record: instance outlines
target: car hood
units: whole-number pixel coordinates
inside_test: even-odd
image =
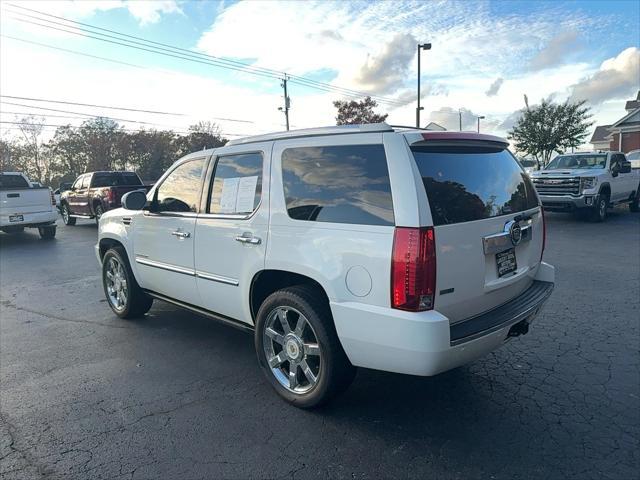
[[[535,172],[530,175],[535,178],[556,177],[561,177],[565,176],[569,177],[573,176],[574,177],[588,177],[597,176],[602,173],[603,169],[556,169],[552,170],[544,170]]]

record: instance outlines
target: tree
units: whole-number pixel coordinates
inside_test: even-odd
[[[16,151],[23,157],[24,163],[27,167],[26,172],[30,179],[35,180],[42,183],[49,184],[51,177],[50,164],[49,159],[43,152],[43,146],[40,137],[44,129],[45,119],[41,117],[37,117],[30,115],[19,120],[18,127],[21,133],[21,138],[23,142]]]
[[[582,145],[588,133],[588,129],[594,123],[589,121],[591,117],[590,109],[584,106],[586,101],[572,103],[567,100],[561,104],[553,103],[550,99],[542,100],[541,104],[522,110],[522,115],[509,133],[508,138],[514,142],[516,150],[532,156],[546,164],[550,161],[553,152],[563,153],[569,149],[578,147]]]
[[[217,124],[208,121],[204,122],[202,121],[190,126],[188,135],[184,136],[178,137],[176,141],[179,155],[183,155],[204,149],[220,147],[226,144],[228,140],[221,136],[220,130]]]
[[[384,122],[389,114],[377,114],[372,110],[379,105],[368,96],[363,101],[334,101],[333,104],[337,108],[336,125],[342,125],[355,124],[378,123]]]

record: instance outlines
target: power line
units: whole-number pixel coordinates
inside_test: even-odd
[[[146,113],[164,115],[181,116],[185,116],[185,114],[179,113],[165,112],[131,108],[125,107],[120,107],[101,105],[83,103],[66,101],[47,100],[47,99],[27,97],[4,95],[0,95],[0,97],[5,98],[51,103],[73,105],[108,109],[129,111]]]
[[[49,23],[71,28],[85,32],[127,42],[126,44],[88,35],[51,26],[16,18],[16,20],[62,31],[128,47],[148,51],[154,53],[178,58],[199,63],[203,63],[271,78],[281,78],[283,74],[275,70],[262,67],[257,67],[237,61],[214,56],[199,52],[196,52],[164,43],[154,41],[77,21],[16,5],[11,5],[12,7],[36,13],[42,16],[60,19],[68,23],[80,25],[96,30],[109,32],[119,36],[108,35],[83,28],[65,24],[19,12],[11,11],[13,13]],[[291,82],[311,88],[315,88],[320,90],[339,93],[346,96],[358,97],[369,96],[382,103],[401,105],[399,101],[390,98],[349,89],[295,75],[289,75]],[[132,43],[155,49],[150,51],[146,48],[135,47]],[[144,42],[129,40],[119,37],[127,37]],[[206,63],[201,61],[202,57],[209,59]]]

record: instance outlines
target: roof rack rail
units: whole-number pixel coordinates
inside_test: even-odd
[[[283,139],[344,134],[387,132],[393,132],[392,127],[384,123],[360,124],[320,127],[270,133],[252,136],[231,140],[225,145],[236,145],[259,142]]]

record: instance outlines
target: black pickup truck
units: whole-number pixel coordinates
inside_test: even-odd
[[[61,194],[60,203],[60,209],[65,225],[75,225],[77,218],[94,218],[97,223],[104,212],[121,206],[121,198],[125,193],[135,190],[148,190],[150,186],[145,186],[135,172],[117,171],[99,171],[80,175],[73,184],[70,189]]]

